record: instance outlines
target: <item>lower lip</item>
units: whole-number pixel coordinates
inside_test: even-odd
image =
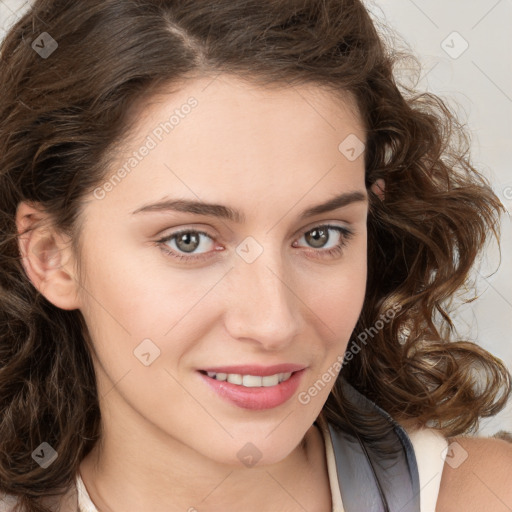
[[[260,410],[274,408],[286,402],[293,396],[297,389],[305,369],[299,371],[293,372],[289,379],[274,386],[264,387],[246,387],[230,383],[226,381],[219,381],[204,374],[199,372],[200,375],[207,384],[222,397],[232,403],[242,408],[254,410]]]

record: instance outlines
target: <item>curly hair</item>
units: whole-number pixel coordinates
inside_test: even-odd
[[[342,366],[342,377],[399,421],[412,421],[437,428],[448,436],[475,431],[479,418],[493,415],[503,408],[511,391],[511,376],[501,361],[471,341],[455,339],[449,300],[468,284],[470,272],[491,234],[499,241],[500,215],[504,208],[485,179],[472,164],[468,154],[469,138],[457,117],[440,97],[400,85],[395,75],[397,63],[411,56],[388,47],[361,0],[122,0],[35,0],[28,12],[10,29],[0,48],[0,428],[0,491],[19,496],[19,505],[29,512],[51,511],[43,499],[63,493],[71,486],[80,462],[101,437],[101,415],[87,327],[79,310],[61,310],[49,302],[30,282],[21,262],[15,218],[21,200],[39,204],[50,216],[56,228],[69,235],[78,254],[83,198],[104,181],[108,162],[134,125],[134,113],[158,87],[208,75],[229,72],[260,86],[310,84],[327,87],[335,95],[353,94],[366,132],[365,179],[370,198],[368,221],[368,278],[364,306],[352,336],[370,332],[372,341],[347,348],[354,358]],[[377,439],[379,432],[345,402],[339,378],[322,410],[330,422]],[[51,466],[43,470],[30,455],[45,440],[60,454]],[[45,31],[59,44],[54,54],[43,59],[30,45]],[[377,179],[385,179],[385,197],[381,200],[369,188]],[[374,326],[392,309],[394,314],[378,328]]]

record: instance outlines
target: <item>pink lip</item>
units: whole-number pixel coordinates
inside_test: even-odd
[[[304,365],[284,363],[286,364],[279,364],[270,366],[252,365],[247,365],[227,366],[206,368],[200,369],[206,372],[206,371],[218,373],[225,373],[249,375],[260,376],[267,376],[282,373],[295,372],[304,369]]]
[[[264,387],[246,387],[230,383],[226,381],[221,381],[208,377],[205,373],[198,372],[201,378],[220,396],[231,403],[245,409],[256,410],[262,410],[276,407],[288,401],[295,393],[300,383],[302,376],[305,371],[304,366],[297,370],[280,370],[280,368],[289,367],[293,365],[278,365],[273,367],[224,367],[220,370],[209,369],[206,371],[217,371],[220,373],[236,373],[265,376],[280,373],[293,372],[289,379],[274,386]],[[229,368],[231,371],[224,371],[224,368]],[[249,372],[244,368],[250,368]],[[263,371],[267,373],[257,373]]]

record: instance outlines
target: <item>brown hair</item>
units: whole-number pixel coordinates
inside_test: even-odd
[[[468,282],[469,272],[491,233],[499,238],[499,214],[503,208],[487,182],[472,165],[468,155],[469,139],[457,118],[439,97],[398,85],[393,72],[402,55],[385,46],[361,0],[111,0],[36,0],[28,13],[14,25],[0,47],[0,304],[0,491],[18,496],[20,505],[30,512],[47,511],[40,498],[61,492],[71,486],[80,462],[100,437],[100,410],[86,326],[79,310],[67,311],[54,307],[31,285],[20,260],[15,222],[16,207],[23,199],[40,205],[79,249],[81,200],[104,180],[108,161],[131,127],[130,113],[161,85],[182,83],[185,79],[228,72],[259,84],[290,85],[308,83],[325,86],[335,93],[352,93],[367,131],[365,162],[367,187],[382,177],[386,183],[385,199],[381,201],[370,191],[368,226],[368,278],[366,298],[354,335],[371,332],[371,341],[348,346],[355,356],[342,369],[343,378],[397,419],[433,425],[450,436],[476,429],[479,417],[491,416],[502,409],[511,390],[510,375],[502,362],[472,342],[454,340],[448,300]],[[365,434],[365,423],[344,404],[341,385],[337,382],[323,409],[329,421]],[[47,469],[42,469],[30,455],[45,440],[60,454]],[[45,31],[59,44],[53,55],[43,58],[30,46]],[[374,326],[390,309],[396,313],[378,329]]]
[[[493,435],[494,438],[504,440],[512,443],[512,433],[507,431],[501,430],[499,431]]]

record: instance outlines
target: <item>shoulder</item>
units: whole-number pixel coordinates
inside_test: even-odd
[[[512,508],[512,444],[504,440],[490,438],[462,436],[448,439],[448,449],[446,456],[437,503],[436,512],[453,512],[462,510],[468,512],[484,510],[490,512],[510,512]]]
[[[18,502],[17,498],[13,495],[7,494],[0,492],[0,512],[12,512],[15,506]]]

